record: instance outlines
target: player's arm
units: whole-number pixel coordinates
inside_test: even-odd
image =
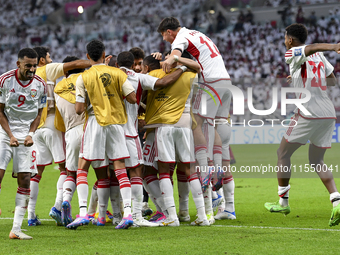
[[[30,126],[29,133],[34,133],[38,127],[40,122],[41,116],[43,109],[44,108],[40,108],[39,110],[38,108],[38,114],[37,116],[31,124]],[[32,137],[30,134],[26,136],[24,143],[24,145],[28,147],[32,146],[34,142],[33,141]]]
[[[328,86],[333,86],[337,85],[337,80],[334,74],[335,73],[331,73],[329,76],[328,75],[326,79],[327,85]]]
[[[162,78],[157,80],[154,87],[155,91],[157,89],[163,88],[169,85],[174,83],[174,82],[178,80],[178,79],[185,70],[186,69],[182,67],[180,68],[179,68],[170,74]]]
[[[162,67],[164,72],[169,73],[173,64],[175,61],[175,57],[174,57],[175,55],[179,57],[183,54],[182,53],[179,49],[174,49],[171,53],[168,59],[163,62]]]
[[[13,135],[11,131],[9,126],[7,117],[4,112],[5,106],[5,104],[1,103],[0,104],[0,124],[6,133],[7,133],[10,138],[10,146],[14,147],[18,147],[19,146],[19,142],[18,141]]]
[[[336,44],[335,44],[317,43],[315,44],[307,45],[305,48],[305,53],[306,57],[311,55],[317,52],[330,51],[334,51],[340,54],[340,43]]]
[[[77,114],[80,115],[85,111],[86,107],[86,103],[85,98],[86,100],[86,95],[85,88],[83,80],[82,75],[79,75],[76,82],[76,98],[75,109]]]
[[[135,104],[137,101],[135,90],[130,82],[126,79],[122,86],[122,92],[128,102],[132,104]]]
[[[76,69],[84,69],[90,67],[91,67],[90,61],[88,60],[75,60],[75,61],[64,63],[63,66],[64,73],[65,73],[71,70]]]
[[[201,71],[200,65],[195,61],[191,59],[181,57],[177,57],[177,55],[173,55],[176,57],[174,57],[175,61],[195,71],[195,72],[200,73]]]

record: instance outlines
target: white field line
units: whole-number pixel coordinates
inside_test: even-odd
[[[289,227],[280,227],[262,226],[247,226],[229,225],[210,225],[213,227],[217,227],[234,228],[244,228],[263,229],[268,229],[287,230],[294,230],[313,231],[325,231],[336,232],[340,232],[340,229],[328,229],[310,228],[301,228],[295,227],[297,228]],[[55,221],[52,219],[38,219],[41,221]],[[1,218],[0,216],[0,220],[13,220],[13,218]],[[186,226],[185,224],[184,226]]]

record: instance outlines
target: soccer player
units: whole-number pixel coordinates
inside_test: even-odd
[[[134,61],[134,55],[130,52],[121,52],[117,58],[117,66],[127,74],[128,78],[135,90],[137,99],[137,104],[131,104],[125,100],[126,112],[127,110],[128,120],[124,127],[128,151],[129,149],[130,158],[125,160],[125,164],[129,171],[131,186],[133,206],[133,214],[134,224],[141,226],[157,226],[159,225],[145,220],[142,216],[142,206],[143,186],[142,173],[143,161],[141,145],[137,131],[138,117],[138,109],[143,90],[156,90],[167,86],[175,82],[180,77],[183,72],[181,69],[177,70],[172,74],[160,79],[144,74],[135,73],[132,69]]]
[[[60,176],[57,183],[57,194],[54,206],[51,209],[49,216],[55,220],[57,225],[62,225],[61,216],[61,207],[63,196],[63,184],[67,176],[65,166],[65,153],[63,136],[61,130],[57,130],[55,124],[55,112],[54,89],[55,81],[64,75],[69,70],[77,68],[86,68],[90,66],[89,60],[78,60],[67,63],[52,63],[48,47],[35,47],[34,49],[38,54],[38,66],[36,74],[46,81],[47,85],[47,104],[43,111],[38,128],[33,138],[37,151],[37,162],[38,174],[31,178],[31,193],[28,208],[28,225],[33,226],[40,225],[41,223],[36,216],[35,211],[39,190],[39,186],[45,166],[52,164],[53,161],[59,165],[60,172]]]
[[[222,58],[215,44],[205,35],[198,31],[192,30],[182,27],[177,19],[172,17],[169,17],[162,20],[158,27],[157,31],[163,36],[163,40],[170,42],[172,51],[170,57],[164,61],[162,67],[165,72],[169,72],[173,63],[175,63],[181,55],[184,50],[187,50],[198,62],[201,67],[201,71],[199,80],[200,88],[193,102],[193,112],[198,126],[193,130],[195,149],[195,155],[200,169],[208,169],[208,171],[200,171],[200,178],[204,195],[209,203],[208,207],[212,209],[211,198],[211,190],[210,183],[211,177],[210,168],[208,168],[208,161],[207,142],[202,131],[202,125],[205,119],[211,122],[215,119],[224,119],[228,118],[231,97],[231,93],[228,88],[231,84],[230,78],[225,66]],[[221,103],[215,106],[215,100],[211,97],[207,97],[204,103],[202,97],[203,89],[207,89],[213,92]],[[216,126],[215,131],[215,138],[221,145],[221,138]],[[227,129],[222,127],[219,132],[227,132]],[[217,167],[221,166],[223,162],[219,162]],[[226,178],[222,174],[221,178]],[[225,136],[223,133],[221,136]]]
[[[69,228],[74,228],[89,223],[87,212],[87,203],[88,189],[87,176],[89,167],[92,161],[105,161],[107,158],[113,162],[115,174],[119,182],[120,190],[124,205],[124,216],[121,222],[115,228],[122,229],[130,227],[133,223],[131,212],[131,185],[126,173],[124,159],[129,158],[124,132],[123,126],[127,121],[126,111],[123,100],[123,96],[132,104],[136,102],[136,95],[131,84],[127,79],[127,75],[122,71],[117,68],[104,65],[105,53],[105,46],[100,40],[94,40],[87,44],[87,56],[91,63],[92,67],[80,75],[76,82],[76,112],[79,114],[83,113],[86,107],[86,96],[91,104],[91,111],[85,127],[78,164],[77,179],[77,189],[81,216],[67,226]],[[97,175],[98,183],[99,215],[97,225],[101,226],[105,225],[105,214],[107,206],[110,186],[110,182],[108,178],[107,167],[101,168],[92,165]],[[100,143],[100,147],[95,145]],[[104,194],[102,197],[100,193]]]
[[[13,176],[17,177],[18,188],[15,200],[15,208],[13,226],[9,236],[10,239],[31,239],[33,238],[21,232],[21,228],[23,219],[26,212],[30,193],[30,179],[31,175],[36,173],[35,161],[36,159],[36,151],[32,148],[33,142],[32,137],[39,124],[42,111],[46,104],[46,85],[45,81],[35,74],[37,67],[37,54],[32,48],[25,48],[19,51],[17,65],[18,69],[12,70],[0,76],[0,166],[1,172],[5,171],[9,162],[13,159]]]
[[[64,226],[66,226],[73,221],[71,214],[71,202],[76,186],[76,174],[78,167],[79,154],[85,118],[85,113],[78,115],[75,110],[76,95],[75,86],[77,78],[85,69],[73,69],[66,72],[65,76],[56,86],[54,90],[57,110],[61,114],[56,114],[56,121],[63,124],[65,131],[66,153],[66,164],[67,176],[63,184],[63,200],[61,214],[61,218]],[[80,59],[74,56],[68,56],[62,62],[66,63]]]
[[[306,45],[305,43],[307,38],[308,32],[305,26],[301,24],[292,24],[286,28],[285,39],[285,43],[287,50],[285,57],[286,62],[289,66],[293,84],[297,88],[303,88],[309,91],[311,95],[310,100],[302,105],[309,113],[303,112],[298,108],[295,109],[295,114],[292,118],[291,123],[283,137],[280,145],[277,151],[279,172],[277,173],[278,183],[278,189],[279,201],[275,203],[265,203],[265,207],[271,212],[277,212],[286,215],[290,213],[290,208],[288,200],[290,187],[289,182],[291,176],[290,167],[290,159],[292,155],[300,146],[305,144],[310,140],[309,151],[309,162],[311,167],[315,169],[330,195],[330,200],[333,205],[332,215],[329,221],[329,226],[334,226],[339,224],[340,220],[340,196],[335,184],[332,173],[327,167],[323,160],[326,149],[331,147],[331,143],[336,117],[334,106],[327,95],[327,86],[335,85],[336,81],[333,71],[333,67],[323,55],[322,51],[334,51],[340,54],[340,44],[323,44],[325,43]],[[301,98],[303,93],[296,93],[296,98]]]
[[[158,161],[159,185],[165,208],[168,214],[167,219],[162,222],[159,226],[179,226],[179,222],[176,211],[173,194],[173,188],[170,179],[170,163],[177,163],[184,171],[188,179],[197,211],[198,218],[190,224],[195,225],[210,225],[205,213],[204,202],[200,183],[194,169],[194,157],[192,147],[193,147],[192,126],[192,121],[190,112],[191,104],[191,83],[198,74],[191,72],[185,72],[173,85],[154,92],[149,91],[147,100],[145,122],[146,120],[146,128],[155,128],[156,158],[154,159]],[[145,59],[144,63],[146,67],[155,66],[160,67],[159,61],[150,56]],[[161,70],[154,70],[148,74],[157,77],[163,77],[167,74]]]
[[[143,50],[141,48],[137,47],[134,47],[129,50],[133,55],[134,57],[134,63],[132,67],[132,70],[136,73],[140,73],[142,70],[143,59],[145,58],[145,54]]]

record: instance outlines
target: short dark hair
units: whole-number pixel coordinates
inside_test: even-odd
[[[79,60],[79,58],[75,56],[68,56],[62,61],[62,63],[73,62],[71,61]],[[74,69],[70,70],[66,73],[70,74],[68,75],[80,73],[85,71],[85,69]]]
[[[286,32],[288,36],[291,36],[297,39],[301,43],[305,43],[307,39],[308,34],[308,30],[307,29],[303,24],[295,23],[287,27],[286,28]]]
[[[130,68],[132,67],[134,63],[134,59],[135,59],[133,54],[129,51],[124,51],[120,53],[119,52],[117,59],[117,63],[119,67],[123,67]]]
[[[41,46],[37,46],[37,47],[32,48],[37,52],[38,56],[38,64],[40,60],[40,58],[42,58],[46,59],[47,53],[49,53],[50,51],[51,50],[47,47]]]
[[[166,17],[168,18],[164,18],[159,25],[157,31],[158,33],[162,33],[168,30],[169,29],[174,31],[178,29],[180,27],[180,23],[177,18],[171,17]]]
[[[157,69],[160,69],[160,61],[156,59],[151,55],[150,55],[146,57],[145,57],[143,61],[143,64],[148,66],[151,67],[149,68],[153,70]]]
[[[112,55],[112,57],[109,62],[108,65],[108,66],[115,67],[116,67],[117,57],[116,55]]]
[[[21,49],[18,53],[18,59],[22,59],[26,56],[28,58],[38,58],[38,54],[37,53],[34,49],[30,48],[25,48]]]
[[[88,54],[93,61],[98,61],[102,56],[103,52],[105,52],[105,47],[103,43],[101,41],[97,40],[93,40],[89,42],[86,47],[87,51]]]
[[[133,55],[135,60],[136,59],[143,59],[145,58],[145,54],[143,50],[141,48],[137,47],[134,47],[130,49],[129,52],[131,52]]]

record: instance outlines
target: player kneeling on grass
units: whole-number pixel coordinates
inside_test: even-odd
[[[310,92],[311,96],[310,100],[306,103],[302,104],[310,114],[308,115],[297,108],[294,115],[277,151],[278,159],[278,166],[280,170],[277,174],[279,187],[278,188],[279,201],[275,203],[265,203],[265,207],[271,212],[278,212],[286,215],[290,213],[290,207],[288,201],[290,187],[289,182],[291,174],[290,169],[290,157],[300,146],[305,144],[310,140],[309,151],[309,164],[314,167],[320,178],[330,194],[330,199],[333,204],[333,211],[329,222],[329,226],[334,226],[339,224],[340,220],[340,195],[336,187],[333,177],[332,172],[328,170],[323,160],[326,149],[331,147],[331,143],[336,117],[334,106],[327,95],[327,86],[334,86],[336,83],[336,79],[333,73],[333,67],[324,56],[322,51],[334,51],[340,54],[340,44],[319,44],[305,45],[308,32],[305,26],[301,24],[292,24],[286,28],[285,43],[287,50],[285,57],[286,63],[289,64],[293,86],[299,88],[304,88]],[[298,93],[296,98],[301,98],[303,93]]]
[[[37,64],[37,54],[32,48],[25,48],[19,51],[17,64],[18,69],[10,71],[0,76],[0,171],[4,173],[9,162],[13,159],[13,176],[17,176],[18,187],[15,202],[15,207],[13,227],[9,235],[9,239],[33,239],[21,231],[22,222],[27,209],[30,193],[30,181],[31,175],[36,173],[35,161],[36,153],[32,147],[33,143],[32,137],[38,126],[40,121],[42,110],[46,104],[46,83],[39,76],[35,75]]]

